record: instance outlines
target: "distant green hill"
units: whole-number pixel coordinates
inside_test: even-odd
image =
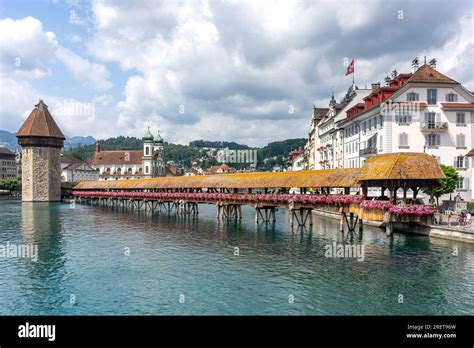
[[[5,147],[12,151],[19,149],[19,147],[17,139],[14,133],[11,133],[7,131],[0,130],[0,147]]]
[[[89,145],[94,144],[96,140],[91,136],[81,137],[83,136],[74,136],[72,137],[67,136],[63,146],[67,149],[73,148],[82,145]],[[0,146],[5,147],[13,151],[19,148],[18,142],[15,134],[7,131],[0,130]]]
[[[239,149],[249,149],[250,147],[246,145],[240,144],[234,142],[220,141],[212,141],[198,140],[194,140],[196,141],[191,141],[189,144],[190,147],[203,148],[218,148]]]
[[[193,161],[197,161],[201,160],[205,168],[217,164],[216,158],[208,155],[204,148],[210,147],[215,148],[244,149],[250,149],[249,146],[233,142],[196,140],[189,143],[189,145],[181,145],[164,142],[165,158],[166,161],[173,161],[187,168],[191,167]],[[259,170],[270,170],[276,165],[285,165],[288,159],[289,152],[300,147],[303,149],[306,139],[301,138],[273,142],[261,148],[256,148],[257,152],[258,166]],[[141,150],[143,146],[142,140],[138,138],[120,136],[118,137],[101,140],[101,150]],[[80,145],[71,149],[64,150],[64,153],[87,161],[95,151],[95,145],[91,144],[86,146]],[[236,164],[229,164],[235,167],[245,167],[248,165]]]

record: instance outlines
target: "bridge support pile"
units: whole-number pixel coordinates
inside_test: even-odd
[[[241,205],[235,204],[227,204],[219,203],[217,206],[218,209],[217,214],[217,219],[223,219],[221,220],[228,219],[226,220],[235,219],[242,219],[242,216]]]
[[[258,223],[261,221],[265,223],[269,223],[270,222],[275,223],[276,221],[276,214],[275,216],[276,207],[274,206],[264,206],[262,207],[256,207],[255,210],[255,222]]]
[[[313,208],[300,207],[302,208],[290,208],[291,217],[290,218],[290,225],[293,226],[296,219],[296,223],[300,226],[305,226],[308,221],[310,227],[311,226],[313,225],[312,212]]]

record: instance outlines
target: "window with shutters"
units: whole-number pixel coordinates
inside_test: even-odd
[[[456,147],[459,148],[466,148],[465,143],[465,135],[461,133],[456,135]]]
[[[466,124],[465,113],[461,113],[461,112],[456,114],[456,125],[459,126],[465,126]]]
[[[399,125],[408,125],[410,124],[412,119],[411,115],[407,114],[409,115],[401,115],[397,116],[397,120]]]
[[[407,93],[407,101],[411,102],[418,101],[419,99],[419,94],[414,92],[409,92],[411,93]]]
[[[446,101],[449,102],[457,102],[458,98],[457,99],[457,94],[453,93],[449,93],[447,94],[446,95]]]
[[[456,156],[454,159],[454,167],[457,169],[467,169],[468,165],[468,158],[465,156]]]
[[[404,132],[399,134],[399,147],[402,148],[407,148],[409,147],[408,142],[408,134]]]
[[[429,105],[436,105],[437,103],[437,90],[435,89],[427,89],[427,101]]]
[[[425,135],[425,145],[429,147],[435,147],[440,146],[440,135],[438,134],[429,134]]]
[[[459,176],[458,178],[457,189],[460,190],[467,190],[469,187],[469,178],[467,177]]]
[[[429,113],[425,113],[425,125],[423,125],[427,128],[432,129],[438,128],[439,120],[439,115],[433,112],[427,112]]]

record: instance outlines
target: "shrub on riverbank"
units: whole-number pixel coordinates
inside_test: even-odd
[[[12,179],[4,179],[0,180],[0,190],[7,190],[11,192],[16,192],[21,190],[21,182],[20,180]]]

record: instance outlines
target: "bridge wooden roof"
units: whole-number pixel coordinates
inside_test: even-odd
[[[147,179],[121,180],[116,180],[81,182],[74,188],[78,189],[150,189],[173,188],[288,188],[307,187],[311,188],[326,187],[359,187],[358,179],[361,169],[335,169],[333,170],[317,170],[290,172],[284,172],[272,173],[268,172],[225,174],[170,177],[155,178]]]
[[[310,188],[333,187],[337,188],[350,187],[360,187],[363,181],[384,180],[437,180],[445,177],[435,158],[427,154],[421,153],[393,153],[374,156],[368,159],[362,168],[300,171],[271,173],[267,172],[207,175],[153,178],[148,179],[113,180],[81,182],[74,189],[131,189],[203,188],[294,188],[303,187]]]
[[[359,176],[359,180],[363,181],[380,180],[434,180],[446,178],[438,163],[436,158],[425,153],[390,153],[374,156],[365,161],[363,168],[363,173]]]

